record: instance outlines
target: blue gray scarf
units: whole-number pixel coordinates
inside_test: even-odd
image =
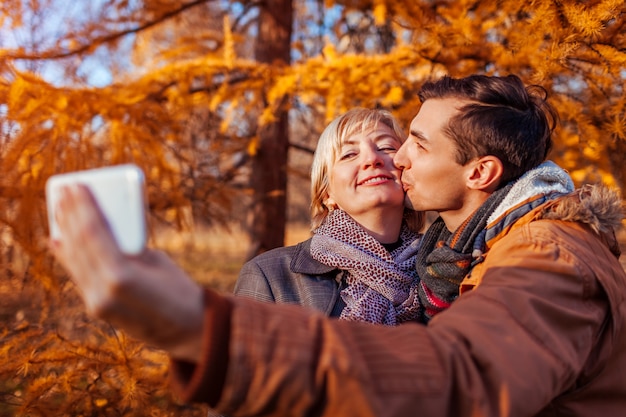
[[[421,279],[419,292],[420,300],[425,310],[425,319],[429,320],[434,315],[448,307],[458,296],[460,283],[473,267],[482,261],[486,246],[486,242],[524,215],[545,202],[573,191],[574,185],[568,173],[551,161],[547,161],[527,172],[517,180],[507,184],[494,193],[453,233],[447,229],[442,219],[438,218],[425,233],[416,264],[416,268]]]

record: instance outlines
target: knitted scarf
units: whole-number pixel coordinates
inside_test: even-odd
[[[344,211],[336,209],[330,212],[320,227],[315,230],[311,243],[311,254],[313,258],[323,263],[346,271],[347,287],[340,292],[346,306],[340,315],[341,319],[391,325],[420,318],[421,308],[417,292],[419,280],[415,268],[416,253],[419,246],[419,236],[403,224],[400,235],[401,245],[390,252],[378,241],[370,235]]]
[[[447,308],[458,295],[460,283],[472,266],[474,246],[478,234],[482,232],[486,225],[487,220],[493,211],[506,196],[511,187],[511,183],[495,192],[452,234],[440,217],[431,225],[424,235],[421,249],[416,262],[416,269],[421,279],[419,291],[420,300],[425,309],[425,315],[427,320],[437,313]]]
[[[534,169],[529,171],[517,180],[508,184],[494,193],[453,233],[449,232],[441,218],[437,219],[425,233],[417,259],[416,268],[421,279],[419,291],[420,301],[424,305],[425,321],[449,306],[458,295],[461,282],[475,264],[482,262],[486,246],[486,241],[528,212],[546,201],[570,192],[574,189],[571,179],[567,173],[551,161],[546,161]]]

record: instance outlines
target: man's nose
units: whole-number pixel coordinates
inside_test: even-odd
[[[408,165],[408,160],[406,156],[406,146],[407,142],[404,142],[394,156],[393,161],[394,165],[399,169],[405,169]]]

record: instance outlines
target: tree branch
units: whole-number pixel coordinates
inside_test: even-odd
[[[96,45],[106,44],[133,33],[137,33],[156,25],[181,13],[195,6],[206,3],[214,0],[195,0],[182,5],[178,8],[167,12],[153,20],[145,22],[137,27],[113,33],[93,39],[92,43],[80,45],[73,49],[63,52],[50,51],[32,55],[30,54],[8,53],[1,54],[3,58],[25,60],[61,59],[76,55],[79,55],[91,49]]]

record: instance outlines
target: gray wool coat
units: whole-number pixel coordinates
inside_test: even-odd
[[[332,317],[338,317],[345,306],[339,292],[345,287],[344,271],[321,263],[311,257],[310,250],[311,238],[293,246],[277,248],[266,252],[245,263],[239,274],[234,290],[235,295],[253,298],[265,302],[288,304],[297,304],[318,310]]]

